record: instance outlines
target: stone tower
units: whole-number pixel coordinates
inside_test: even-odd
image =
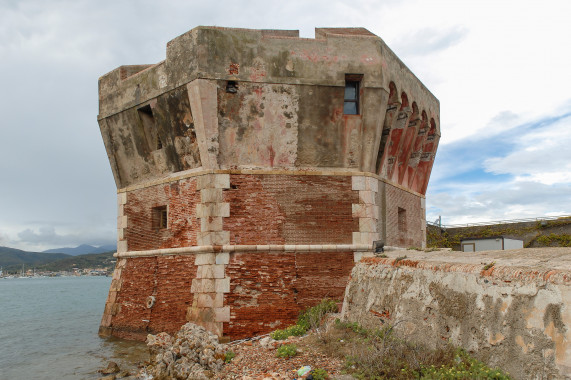
[[[118,190],[118,259],[99,333],[142,340],[148,332],[174,331],[190,320],[224,337],[238,338],[260,334],[291,324],[300,310],[326,297],[341,299],[352,267],[376,240],[383,240],[387,246],[425,246],[425,194],[440,134],[438,101],[379,38],[363,28],[316,28],[315,39],[299,38],[298,31],[235,29],[199,26],[167,43],[166,60],[154,65],[121,66],[99,79],[99,124]]]

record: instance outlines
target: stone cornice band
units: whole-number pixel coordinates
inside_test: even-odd
[[[399,184],[383,178],[376,174],[368,172],[352,171],[349,169],[342,171],[338,169],[329,170],[325,169],[319,170],[273,170],[251,169],[221,169],[217,170],[192,169],[187,171],[181,172],[158,179],[118,189],[116,193],[123,193],[158,185],[169,183],[189,178],[210,174],[225,174],[270,175],[280,175],[335,176],[362,176],[375,178],[385,183],[425,199],[425,195],[418,193]]]
[[[137,251],[130,251],[119,253],[115,253],[114,257],[119,258],[142,257],[164,256],[175,255],[191,255],[201,253],[222,253],[245,252],[322,252],[373,252],[372,244],[339,244],[337,245],[205,245],[186,247]],[[385,250],[392,250],[398,248],[390,247],[385,247]]]

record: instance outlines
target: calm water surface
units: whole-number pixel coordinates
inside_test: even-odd
[[[97,334],[111,280],[105,277],[61,277],[57,278],[28,278],[0,279],[0,379],[98,379],[97,370],[106,367],[109,361],[116,361],[122,369],[135,369],[134,363],[146,359],[146,349],[144,343],[112,339],[100,339]]]

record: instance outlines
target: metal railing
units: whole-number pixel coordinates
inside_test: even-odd
[[[549,216],[532,218],[504,220],[494,221],[475,223],[459,224],[447,225],[438,223],[438,219],[436,222],[431,222],[427,221],[426,224],[446,229],[451,228],[469,227],[478,226],[496,225],[503,224],[509,224],[529,222],[546,221],[562,219],[571,219],[571,215],[560,215],[551,217]]]

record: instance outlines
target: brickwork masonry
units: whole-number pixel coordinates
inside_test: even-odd
[[[352,266],[364,256],[372,256],[372,243],[380,237],[379,225],[382,217],[379,203],[379,178],[369,175],[334,175],[326,170],[322,173],[274,172],[238,173],[218,171],[205,171],[189,176],[183,176],[122,191],[118,195],[118,259],[99,333],[143,340],[147,333],[174,332],[187,321],[193,321],[220,336],[241,338],[283,327],[294,321],[300,309],[318,302],[323,297],[341,298]],[[156,227],[152,210],[165,207],[168,211],[168,228]]]

